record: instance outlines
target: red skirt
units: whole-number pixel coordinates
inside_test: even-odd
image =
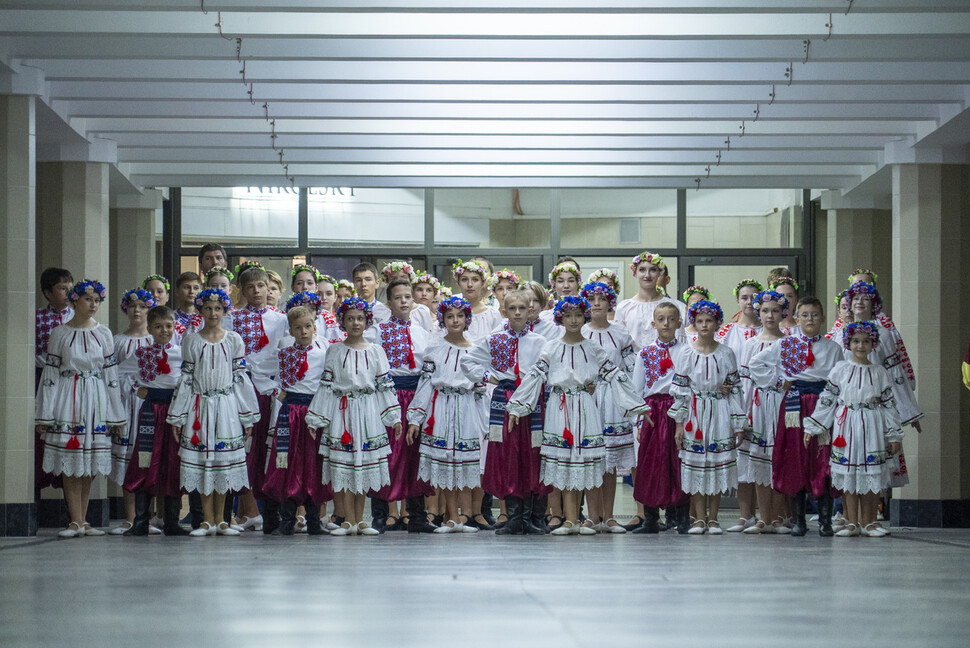
[[[268,451],[267,441],[272,409],[272,395],[264,395],[257,393],[260,416],[260,420],[254,424],[250,444],[250,449],[247,455],[247,465],[250,489],[257,499],[263,499],[263,486],[265,479],[265,470]]]
[[[532,415],[520,417],[518,424],[512,429],[508,424],[507,413],[503,425],[503,442],[489,442],[484,473],[482,479],[483,490],[500,500],[510,496],[524,498],[532,494],[547,494],[552,491],[552,486],[540,485],[540,447],[532,448]]]
[[[315,504],[319,505],[333,499],[334,494],[330,484],[323,484],[321,472],[322,458],[319,453],[319,436],[316,440],[310,435],[305,420],[308,404],[286,403],[286,414],[289,427],[289,441],[285,454],[281,453],[277,443],[278,437],[274,434],[272,447],[269,452],[265,479],[262,490],[263,496],[280,503],[288,499],[296,501],[301,504],[308,498]]]
[[[387,428],[391,453],[388,459],[390,478],[390,484],[375,492],[370,493],[371,497],[388,501],[400,501],[412,497],[434,496],[435,490],[426,482],[421,481],[417,478],[420,459],[420,439],[410,445],[406,444],[407,430],[407,410],[416,392],[412,389],[396,389],[397,398],[401,409],[402,425],[402,433],[400,439],[395,439],[395,430],[391,427]]]
[[[681,490],[681,463],[679,450],[675,440],[676,424],[667,414],[674,398],[668,394],[657,394],[648,397],[646,401],[650,406],[650,417],[654,424],[648,425],[644,420],[639,448],[636,474],[634,485],[634,499],[647,507],[665,507],[685,503],[689,497]]]
[[[180,484],[180,473],[179,446],[174,437],[171,427],[166,422],[169,407],[168,403],[151,402],[147,400],[143,403],[138,422],[143,421],[145,413],[151,415],[154,434],[151,447],[151,457],[146,466],[142,464],[140,448],[143,442],[137,429],[131,439],[133,446],[132,457],[125,474],[124,489],[131,492],[147,492],[154,496],[180,496],[182,492]],[[150,412],[145,410],[150,407]]]
[[[818,437],[813,436],[807,449],[804,445],[803,438],[804,434],[803,427],[787,427],[785,419],[785,409],[783,403],[779,412],[779,419],[772,456],[772,483],[775,490],[791,497],[803,490],[810,491],[815,498],[827,492],[837,497],[838,491],[831,489],[830,466],[830,446],[818,444]],[[804,392],[800,397],[800,421],[813,413],[818,399],[818,395]]]

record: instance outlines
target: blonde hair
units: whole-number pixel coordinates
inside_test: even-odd
[[[547,290],[540,284],[533,280],[528,280],[519,285],[518,289],[507,294],[506,298],[514,292],[524,292],[530,296],[530,300],[536,301],[538,305],[538,310],[544,309],[547,305],[549,300]]]
[[[269,280],[278,286],[281,293],[283,292],[284,288],[282,277],[276,272],[272,270],[266,270],[266,274]]]

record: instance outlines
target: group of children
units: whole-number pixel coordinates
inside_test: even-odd
[[[630,263],[638,294],[618,303],[619,279],[611,270],[597,270],[583,282],[578,262],[566,258],[549,273],[553,296],[541,285],[478,259],[454,264],[459,296],[404,261],[354,267],[351,282],[337,280],[306,264],[292,268],[290,300],[281,304],[282,280],[253,261],[228,270],[223,248],[209,243],[199,255],[202,273],[184,272],[175,282],[173,310],[168,279],[154,274],[120,299],[129,326],[116,336],[92,318],[108,295],[98,280],[75,281],[65,269],[49,268],[40,279],[50,306],[37,312],[37,376],[38,485],[62,485],[71,521],[60,537],[105,534],[85,522],[91,481],[103,474],[124,487],[127,520],[111,534],[237,535],[248,529],[274,534],[376,535],[400,528],[412,532],[583,535],[602,533],[723,533],[718,520],[720,496],[736,488],[742,517],[728,532],[805,534],[808,493],[817,499],[821,535],[886,535],[876,516],[880,493],[906,479],[901,451],[902,425],[919,423],[911,367],[899,334],[882,310],[873,272],[859,271],[839,299],[840,318],[826,336],[822,303],[811,296],[796,300],[797,282],[782,268],[769,279],[769,288],[747,279],[735,289],[739,312],[730,323],[706,289],[693,285],[679,302],[665,294],[667,268],[661,256],[644,251]],[[625,526],[612,517],[618,476],[631,475],[639,514]],[[189,493],[192,531],[180,526],[182,494]],[[845,523],[833,529],[833,498],[842,494]],[[380,283],[386,283],[386,304],[375,299]],[[491,516],[492,498],[501,500],[498,520]],[[371,520],[363,519],[366,498],[371,500]]]

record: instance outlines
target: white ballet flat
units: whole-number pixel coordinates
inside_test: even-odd
[[[190,531],[189,536],[194,537],[204,537],[211,534],[210,533],[214,528],[207,522],[203,521],[198,528],[194,529]]]
[[[753,515],[750,519],[739,518],[739,523],[732,526],[726,529],[727,532],[732,533],[738,533],[743,532],[747,529],[754,527],[756,523],[756,519]]]
[[[458,531],[460,533],[459,525],[452,520],[449,520],[434,530],[433,533],[438,534],[444,534]]]
[[[364,536],[376,536],[380,535],[380,532],[365,522],[361,522],[356,525],[355,529],[357,534]]]
[[[114,527],[107,533],[110,535],[123,535],[127,531],[133,527],[132,522],[125,520],[127,521],[122,522],[121,525]]]
[[[702,535],[706,533],[708,529],[705,521],[701,520],[697,520],[693,522],[687,533],[690,535]]]
[[[261,531],[263,526],[263,519],[262,515],[251,517],[247,517],[242,523],[238,525],[243,530]]]
[[[609,518],[604,524],[604,528],[603,532],[613,534],[624,534],[628,531],[624,527],[617,522],[614,518]],[[610,522],[614,522],[617,523],[611,526]]]
[[[75,522],[71,522],[68,527],[58,532],[58,536],[61,538],[75,538],[81,536],[83,527],[79,524]]]
[[[82,529],[82,535],[87,536],[95,537],[100,536],[105,536],[106,532],[100,529],[93,527],[88,523],[85,523]]]
[[[724,533],[724,530],[720,527],[719,522],[715,521],[709,521],[707,524],[707,530],[709,535],[720,535]]]

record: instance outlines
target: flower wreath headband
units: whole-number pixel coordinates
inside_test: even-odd
[[[556,265],[549,274],[549,281],[550,285],[554,284],[557,277],[565,272],[569,272],[575,276],[577,284],[582,283],[582,277],[579,270],[574,263],[567,261]]]
[[[740,282],[737,285],[734,289],[734,296],[737,298],[741,289],[745,287],[752,287],[756,289],[756,293],[760,293],[764,291],[764,287],[761,283],[756,280],[752,279],[745,279]]]
[[[335,291],[343,288],[349,290],[352,296],[356,297],[357,295],[356,289],[354,285],[351,281],[344,279],[339,279],[335,284]]]
[[[854,276],[859,275],[866,275],[870,277],[873,284],[877,281],[877,274],[870,269],[866,268],[857,268],[848,276],[847,280],[851,283]]]
[[[591,321],[590,303],[582,297],[571,296],[567,296],[560,299],[555,306],[553,316],[554,322],[558,325],[562,325],[563,317],[566,311],[577,310],[582,309],[584,314],[584,318],[587,323]]]
[[[843,300],[847,299],[849,295],[849,289],[844,289],[838,293],[834,300],[837,307],[841,308]]]
[[[157,274],[152,274],[144,279],[140,287],[147,290],[147,286],[149,282],[154,281],[158,281],[163,284],[166,290],[170,292],[170,285],[169,280],[165,277],[161,275]]]
[[[609,283],[614,290],[619,292],[620,286],[619,278],[616,272],[607,268],[602,268],[593,271],[587,278],[587,284],[600,282],[601,283]]]
[[[441,290],[441,284],[438,278],[426,272],[417,273],[411,285],[416,287],[419,283],[426,283],[431,286],[436,294]]]
[[[382,270],[382,274],[386,282],[390,280],[390,275],[395,272],[403,272],[406,274],[409,281],[413,286],[416,280],[416,274],[412,265],[403,261],[392,261],[384,266]]]
[[[753,302],[753,306],[760,322],[760,315],[759,310],[765,303],[772,302],[778,303],[781,308],[783,317],[786,316],[790,308],[790,301],[783,295],[775,291],[768,290],[759,292],[755,297]]]
[[[325,283],[334,286],[336,291],[337,280],[333,276],[324,274],[319,272],[316,277],[316,283],[321,284]]]
[[[236,278],[233,272],[227,268],[222,266],[215,266],[206,272],[204,278],[207,284],[213,276],[220,275],[225,276],[231,282]]]
[[[583,286],[581,292],[581,296],[589,302],[594,295],[599,295],[608,299],[610,304],[611,309],[616,307],[617,300],[616,293],[610,285],[602,282],[590,282]]]
[[[259,268],[265,270],[265,268],[262,264],[257,261],[253,260],[248,260],[239,264],[234,268],[236,276],[241,276],[241,274],[247,270],[254,268]]]
[[[772,282],[769,287],[770,290],[776,290],[778,286],[786,285],[790,285],[796,292],[799,288],[797,282],[791,277],[783,276]]]
[[[444,317],[448,310],[455,309],[461,310],[465,316],[464,330],[468,330],[473,316],[470,303],[466,300],[460,297],[448,297],[440,302],[437,308],[437,319],[439,328],[445,328]]]
[[[862,322],[856,322],[847,324],[843,332],[843,336],[842,343],[844,348],[849,349],[852,337],[858,333],[866,333],[872,341],[874,350],[878,345],[880,336],[877,325],[871,321],[864,321]]]
[[[297,275],[301,272],[309,272],[314,278],[315,282],[319,281],[322,276],[320,272],[313,266],[306,264],[300,264],[292,268],[291,273],[291,280],[296,278]]]
[[[285,311],[287,312],[299,306],[304,306],[310,308],[314,313],[319,313],[322,303],[320,298],[315,292],[307,291],[293,294],[286,304]]]
[[[466,272],[473,272],[479,274],[483,281],[487,286],[489,279],[489,272],[485,265],[473,260],[465,261],[458,259],[452,267],[454,277],[456,281]]]
[[[152,294],[144,288],[134,288],[128,290],[124,293],[120,303],[120,307],[123,313],[127,314],[129,306],[135,301],[142,301],[149,309],[158,305]]]
[[[718,326],[723,323],[723,312],[720,306],[715,302],[706,300],[702,300],[692,304],[688,310],[688,319],[690,324],[694,324],[697,316],[703,313],[711,314],[715,319]]]
[[[337,318],[341,329],[345,330],[343,322],[344,317],[350,310],[360,310],[365,314],[366,320],[366,326],[370,327],[373,321],[373,312],[369,304],[366,300],[356,297],[343,300],[337,311]]]
[[[452,298],[453,292],[450,288],[446,286],[442,286],[438,292],[438,296],[444,298]]]
[[[708,289],[700,285],[692,285],[685,290],[683,294],[683,299],[685,303],[689,300],[689,298],[695,294],[700,294],[704,299],[709,301],[712,300],[712,294]]]
[[[662,270],[666,268],[665,262],[662,256],[656,253],[644,251],[632,259],[630,266],[631,271],[634,275],[638,266],[645,262],[655,265]]]
[[[74,284],[71,290],[68,294],[70,301],[73,303],[86,294],[93,295],[100,298],[101,302],[105,299],[107,294],[105,288],[102,283],[95,279],[83,279],[79,282]]]
[[[488,283],[488,287],[493,290],[497,287],[500,281],[504,280],[509,282],[512,289],[515,289],[521,281],[521,277],[516,273],[508,268],[505,268],[494,273],[490,278]]]
[[[872,311],[873,315],[879,314],[882,309],[882,301],[878,291],[873,283],[864,282],[860,281],[853,284],[849,287],[847,295],[851,304],[852,301],[856,296],[867,295],[871,298],[872,304]]]
[[[194,302],[197,309],[201,310],[206,302],[212,302],[220,303],[226,312],[233,310],[231,299],[223,290],[216,288],[210,288],[200,292]]]

